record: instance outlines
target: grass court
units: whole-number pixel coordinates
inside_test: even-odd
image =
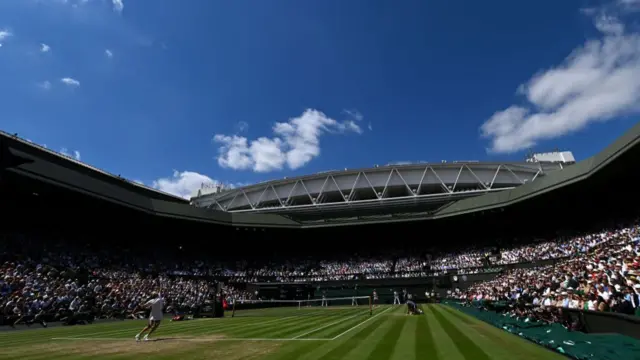
[[[444,305],[421,305],[425,315],[405,316],[406,306],[382,306],[375,308],[372,317],[365,308],[306,308],[300,309],[282,308],[244,311],[235,318],[201,319],[178,322],[164,321],[152,337],[154,341],[135,343],[134,336],[147,322],[140,320],[129,320],[87,325],[41,329],[4,331],[0,333],[0,359],[41,360],[120,359],[208,359],[241,360],[249,359],[272,360],[296,359],[313,360],[365,360],[400,360],[419,359],[442,360],[505,360],[566,359],[564,357],[478,320]]]

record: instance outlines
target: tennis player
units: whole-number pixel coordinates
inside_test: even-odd
[[[394,296],[394,305],[398,305],[400,304],[400,300],[399,295],[397,290],[394,290],[393,294]]]
[[[151,334],[159,327],[160,323],[163,318],[163,314],[164,300],[159,293],[153,293],[151,299],[141,307],[146,308],[150,308],[150,312],[149,321],[147,325],[142,331],[135,336],[136,341],[140,341],[140,337],[144,334],[143,341],[148,341]]]
[[[412,300],[407,300],[406,305],[407,303],[407,315],[414,314],[418,313],[417,312],[417,307],[414,301]]]
[[[423,313],[421,309],[418,308],[416,303],[412,300],[412,297],[409,293],[409,298],[406,303],[408,308],[407,315],[418,315]]]

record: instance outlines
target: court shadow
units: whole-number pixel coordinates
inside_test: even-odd
[[[174,341],[181,340],[178,338],[165,337],[163,338],[158,338],[147,340],[151,342],[169,341]]]

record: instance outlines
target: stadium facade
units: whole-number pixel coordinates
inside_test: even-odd
[[[446,218],[463,214],[479,214],[504,209],[519,202],[595,178],[606,169],[614,169],[606,172],[624,173],[623,178],[635,172],[629,162],[638,158],[640,135],[639,123],[619,139],[595,156],[569,166],[571,158],[553,162],[543,156],[532,162],[510,163],[492,163],[462,162],[385,166],[368,169],[336,171],[263,183],[236,189],[197,196],[193,202],[154,190],[116,175],[110,174],[7,133],[0,133],[0,156],[3,196],[10,195],[12,186],[36,188],[44,185],[61,189],[80,195],[158,218],[171,218],[200,223],[242,228],[288,228],[292,229],[326,227],[340,225],[377,224]]]

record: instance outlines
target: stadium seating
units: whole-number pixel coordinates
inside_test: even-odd
[[[143,249],[111,249],[107,246],[93,245],[21,234],[6,234],[0,237],[0,305],[3,324],[13,324],[18,320],[30,323],[60,320],[73,322],[85,319],[136,317],[131,311],[155,289],[163,289],[167,296],[168,311],[197,313],[219,295],[218,282],[226,284],[221,289],[229,302],[251,300],[261,295],[246,289],[246,284],[253,282],[315,282],[399,278],[414,278],[452,273],[463,274],[502,271],[500,275],[489,281],[476,284],[464,292],[456,292],[451,295],[460,300],[523,301],[539,306],[552,306],[640,314],[640,248],[637,221],[634,225],[552,241],[541,241],[503,248],[497,253],[494,248],[470,249],[418,257],[404,256],[375,257],[364,255],[331,259],[272,259],[264,263],[248,262],[219,262],[213,255],[195,254],[185,256],[160,249],[153,253]],[[537,261],[556,259],[555,266],[533,267]],[[529,262],[529,267],[507,269],[506,265]]]
[[[521,298],[525,303],[543,307],[550,307],[580,309],[596,311],[613,311],[628,314],[640,313],[640,300],[638,296],[640,292],[640,256],[639,231],[637,226],[630,226],[577,238],[572,244],[564,243],[556,245],[572,250],[572,256],[552,266],[548,266],[525,269],[509,269],[494,279],[474,285],[465,292],[458,294],[458,298],[468,300],[515,301]]]

